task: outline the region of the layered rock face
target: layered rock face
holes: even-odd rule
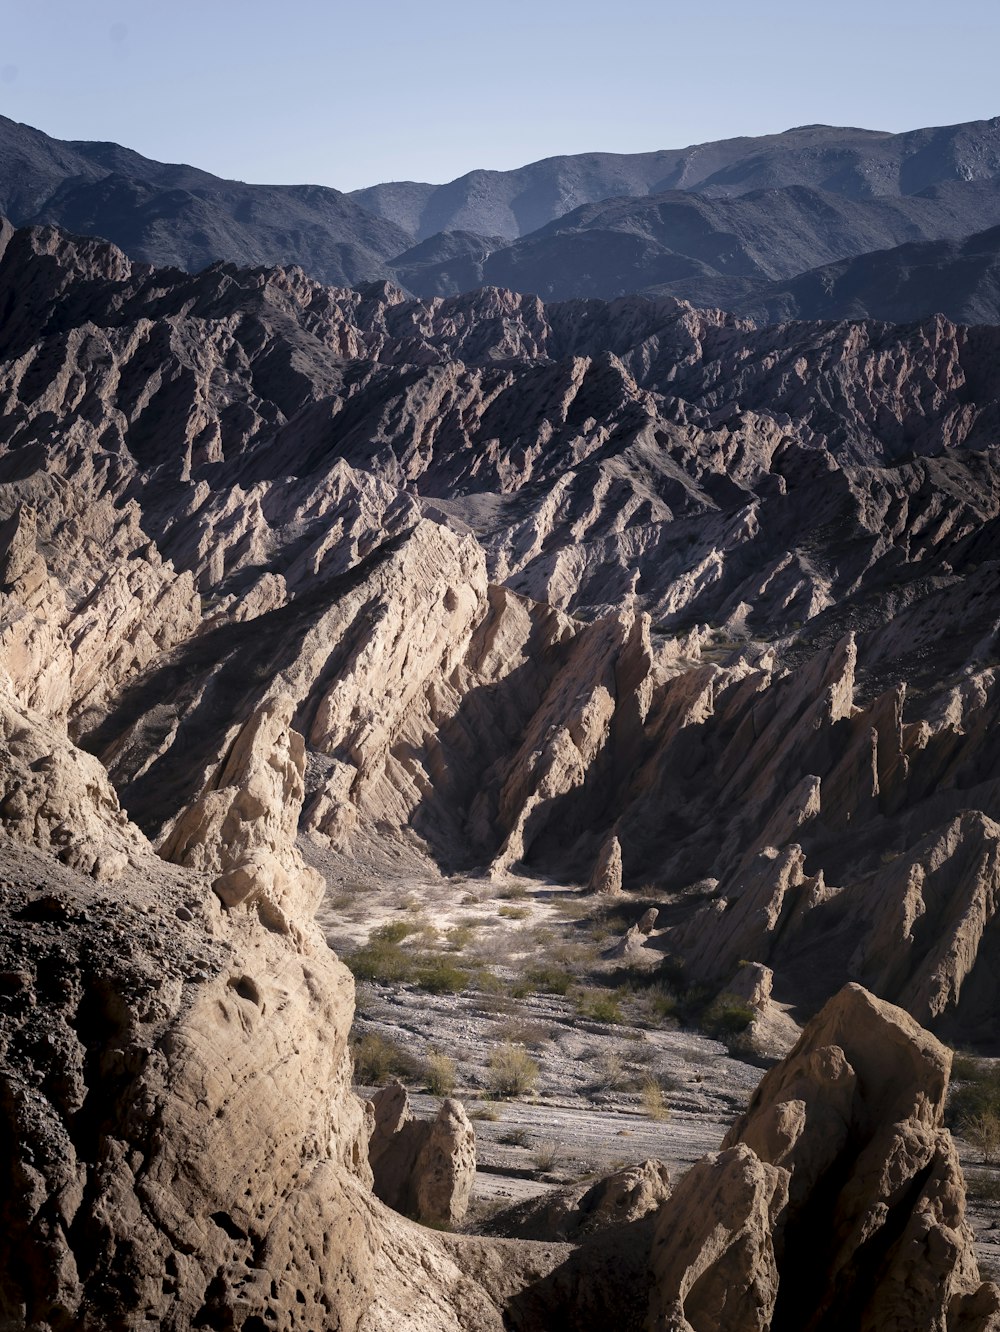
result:
[[[437,1238],[388,1211],[371,1193],[368,1121],[348,1089],[351,981],[311,921],[321,887],[296,840],[409,852],[439,866],[505,875],[515,864],[604,892],[640,887],[669,906],[657,937],[699,986],[747,989],[763,1020],[787,1002],[808,1013],[853,977],[942,1031],[988,1036],[996,1003],[998,611],[995,332],[947,325],[793,327],[759,332],[670,301],[551,307],[500,291],[420,305],[387,288],[325,290],[295,271],[214,268],[197,277],[136,266],[102,242],[4,228],[0,247],[0,691],[4,1044],[0,1108],[13,1153],[4,1165],[3,1318],[17,1328],[232,1327],[491,1329],[597,1325],[617,1308],[645,1306],[646,1255],[617,1231],[601,1250]],[[884,1316],[883,1292],[928,1327],[988,1326],[961,1222],[961,1185],[939,1117],[946,1071],[933,1040],[852,989],[807,1032],[760,1104],[706,1175],[698,1225],[655,1253],[655,1317],[705,1321],[724,1287],[743,1290],[740,1315],[791,1327],[800,1311],[780,1218],[827,1208],[830,1170],[851,1181],[823,1260],[867,1319]],[[398,1206],[454,1221],[469,1171],[467,1125],[449,1109],[419,1171],[402,1170]],[[651,1169],[565,1204],[558,1233],[588,1234],[588,1219],[617,1215],[647,1234],[667,1184]],[[851,1023],[900,1055],[911,1101],[893,1101]],[[909,1305],[896,1233],[934,1251]],[[683,1183],[659,1215],[679,1217],[695,1185]],[[817,1126],[831,1162],[811,1175]],[[465,1162],[443,1189],[441,1162]]]
[[[727,987],[744,959],[772,969],[777,998],[813,1005],[853,976],[941,1028],[980,1032],[993,999],[994,833],[1000,814],[995,746],[997,583],[993,536],[1000,518],[994,330],[950,326],[802,325],[760,330],[668,300],[554,305],[490,289],[452,300],[412,303],[387,286],[326,290],[296,271],[214,268],[197,277],[133,265],[113,247],[48,231],[4,229],[0,292],[12,311],[0,334],[4,597],[0,634],[14,695],[58,721],[105,764],[129,814],[172,860],[211,871],[232,901],[256,892],[275,903],[304,872],[291,843],[300,829],[339,848],[395,840],[449,868],[530,866],[604,890],[643,884],[665,894],[693,892],[668,941],[698,983]],[[286,805],[248,841],[244,802]],[[808,961],[822,937],[824,967]]]

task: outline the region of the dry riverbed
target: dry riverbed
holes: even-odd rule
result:
[[[304,842],[302,851],[327,878],[328,890],[318,915],[331,947],[359,971],[354,1039],[358,1049],[358,1092],[368,1096],[378,1081],[398,1075],[409,1087],[415,1114],[431,1116],[444,1089],[434,1081],[443,1071],[476,1123],[478,1170],[470,1226],[496,1209],[562,1184],[655,1156],[667,1164],[675,1181],[700,1155],[715,1150],[761,1078],[761,1066],[733,1055],[725,1043],[687,1025],[673,1009],[669,984],[659,979],[664,961],[654,934],[635,965],[611,957],[616,941],[650,904],[635,897],[602,901],[571,886],[511,875],[498,882],[475,876],[440,877],[416,856],[386,859],[377,851],[346,860]],[[969,1213],[984,1274],[1000,1275],[1000,1176],[968,1142],[956,1138],[970,1186]],[[496,1094],[490,1059],[513,1046],[536,1069],[529,1087],[517,1095]],[[423,976],[378,977],[401,954],[427,964]]]

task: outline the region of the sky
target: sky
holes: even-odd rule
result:
[[[1000,4],[995,0],[795,0],[489,0],[370,0],[364,4],[327,0],[0,0],[0,112],[60,138],[114,140],[160,161],[190,163],[220,175],[256,182],[324,184],[347,190],[387,180],[447,181],[476,168],[509,169],[550,155],[591,151],[637,152],[821,123],[899,130],[1000,115]]]

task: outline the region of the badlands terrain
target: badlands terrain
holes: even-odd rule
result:
[[[152,268],[104,241],[0,222],[0,813],[2,1205],[0,1327],[67,1329],[597,1329],[997,1329],[995,1148],[948,1096],[953,1048],[963,1104],[995,1075],[1000,893],[998,329],[948,321],[755,324],[666,296],[551,302],[497,287],[418,301],[387,281],[328,288],[298,268]]]

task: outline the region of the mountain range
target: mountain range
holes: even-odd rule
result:
[[[267,186],[224,180],[193,167],[157,163],[115,143],[63,142],[0,117],[0,210],[17,225],[46,223],[111,240],[136,260],[194,271],[220,259],[244,265],[296,265],[323,283],[345,286],[386,278],[417,297],[442,296],[491,284],[556,300],[633,294],[668,295],[768,322],[792,318],[879,318],[914,321],[939,312],[966,323],[1000,319],[995,278],[1000,221],[1000,119],[897,133],[808,125],[760,138],[738,138],[671,151],[554,157],[507,172],[475,171],[442,186],[409,181],[380,184],[347,194],[322,186]]]

